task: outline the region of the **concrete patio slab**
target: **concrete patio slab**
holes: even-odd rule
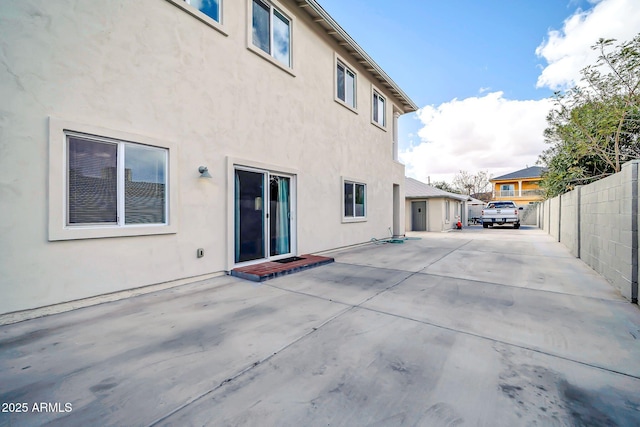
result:
[[[464,229],[455,233],[420,233],[421,240],[410,240],[402,244],[370,245],[334,252],[336,263],[257,284],[226,276],[136,297],[0,327],[0,401],[8,410],[0,413],[0,426],[172,425],[385,426],[408,425],[445,426],[463,425],[640,426],[640,309],[626,302],[612,286],[540,230],[524,227],[519,230]]]
[[[498,252],[488,252],[472,251],[464,249],[455,252],[425,268],[420,272],[436,275],[488,282],[554,292],[608,299],[615,299],[619,298],[619,293],[599,275],[584,263],[577,263],[575,258],[541,256],[534,253],[527,255]]]
[[[400,285],[364,303],[363,307],[474,335],[543,353],[549,354],[633,376],[640,377],[640,346],[634,335],[640,325],[634,324],[638,318],[638,307],[619,300],[603,300],[572,295],[548,293],[518,287],[421,274],[415,274]]]
[[[534,253],[540,256],[545,256],[559,258],[575,258],[565,246],[555,244],[558,243],[545,236],[535,236],[530,228],[522,227],[520,231],[526,234],[528,238],[524,240],[520,239],[515,240],[506,235],[506,230],[482,230],[483,234],[496,233],[492,237],[490,245],[487,245],[485,239],[475,239],[470,241],[463,249],[476,252],[491,252],[525,255]]]
[[[223,277],[202,283],[187,290],[179,288],[3,327],[0,331],[0,370],[2,377],[0,388],[0,402],[28,402],[30,406],[38,402],[72,403],[72,413],[0,413],[0,425],[41,425],[45,423],[56,425],[144,425],[271,356],[312,331],[348,307],[337,303],[256,285],[242,280]]]
[[[332,253],[336,261],[348,264],[400,270],[410,272],[418,272],[457,249],[465,243],[451,239],[439,239],[435,240],[419,238],[421,240],[409,240],[402,244],[389,243],[376,245],[372,244],[351,249]],[[420,247],[420,251],[415,250]]]
[[[301,426],[394,426],[398,425],[429,426],[485,425],[498,426],[540,425],[551,426],[586,425],[632,426],[637,418],[637,392],[640,380],[596,369],[526,350],[388,315],[355,308],[292,347],[288,351],[269,360],[228,387],[217,389],[186,410],[177,412],[159,424],[169,426],[202,425],[252,426],[256,425]]]
[[[465,236],[471,235],[448,233],[451,237],[465,242],[459,249],[434,262],[420,271],[429,274],[515,286],[554,292],[608,299],[619,299],[619,292],[585,263],[577,261],[564,246],[553,241],[549,236],[539,233],[539,230],[523,228],[516,230],[501,229],[496,230],[476,228],[475,233],[482,237],[476,240],[468,240]],[[442,240],[444,236],[440,235],[435,239]]]
[[[267,284],[278,288],[297,292],[351,305],[358,305],[387,289],[396,285],[407,278],[411,273],[405,271],[359,266],[355,269],[353,265],[340,263],[334,263],[320,269],[316,269],[299,274],[285,277],[277,281],[272,281]]]

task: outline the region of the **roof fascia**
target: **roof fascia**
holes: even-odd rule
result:
[[[401,102],[404,113],[410,113],[418,110],[418,107],[406,94],[382,69],[347,33],[315,0],[298,0],[299,7],[309,7],[331,28],[333,36],[340,39],[349,46],[363,59],[358,62],[363,62],[371,73],[387,84],[388,88],[395,96]]]

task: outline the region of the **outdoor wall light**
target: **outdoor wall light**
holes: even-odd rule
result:
[[[209,174],[208,169],[206,166],[200,166],[198,169],[198,170],[200,174],[200,178],[211,178],[213,177]]]

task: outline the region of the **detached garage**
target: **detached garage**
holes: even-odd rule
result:
[[[464,225],[466,222],[466,202],[471,198],[469,196],[452,193],[445,191],[411,178],[405,177],[405,217],[406,231],[446,231],[456,227],[458,216]]]

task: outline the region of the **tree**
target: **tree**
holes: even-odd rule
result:
[[[441,190],[453,193],[460,193],[459,191],[450,184],[445,181],[437,181],[432,184],[432,186]]]
[[[489,181],[491,177],[487,171],[480,171],[474,174],[460,170],[458,174],[455,175],[453,182],[454,187],[458,189],[460,193],[470,195],[474,194],[485,193],[491,190],[491,185]]]
[[[551,146],[540,155],[538,163],[546,166],[547,170],[540,184],[547,197],[553,197],[570,190],[576,185],[585,184],[620,171],[623,163],[640,157],[639,137],[640,133],[640,33],[632,40],[613,47],[614,39],[600,39],[592,48],[600,53],[596,63],[581,70],[581,79],[578,85],[563,93],[557,91],[554,95],[555,107],[546,118],[548,126],[544,133],[545,141]]]

